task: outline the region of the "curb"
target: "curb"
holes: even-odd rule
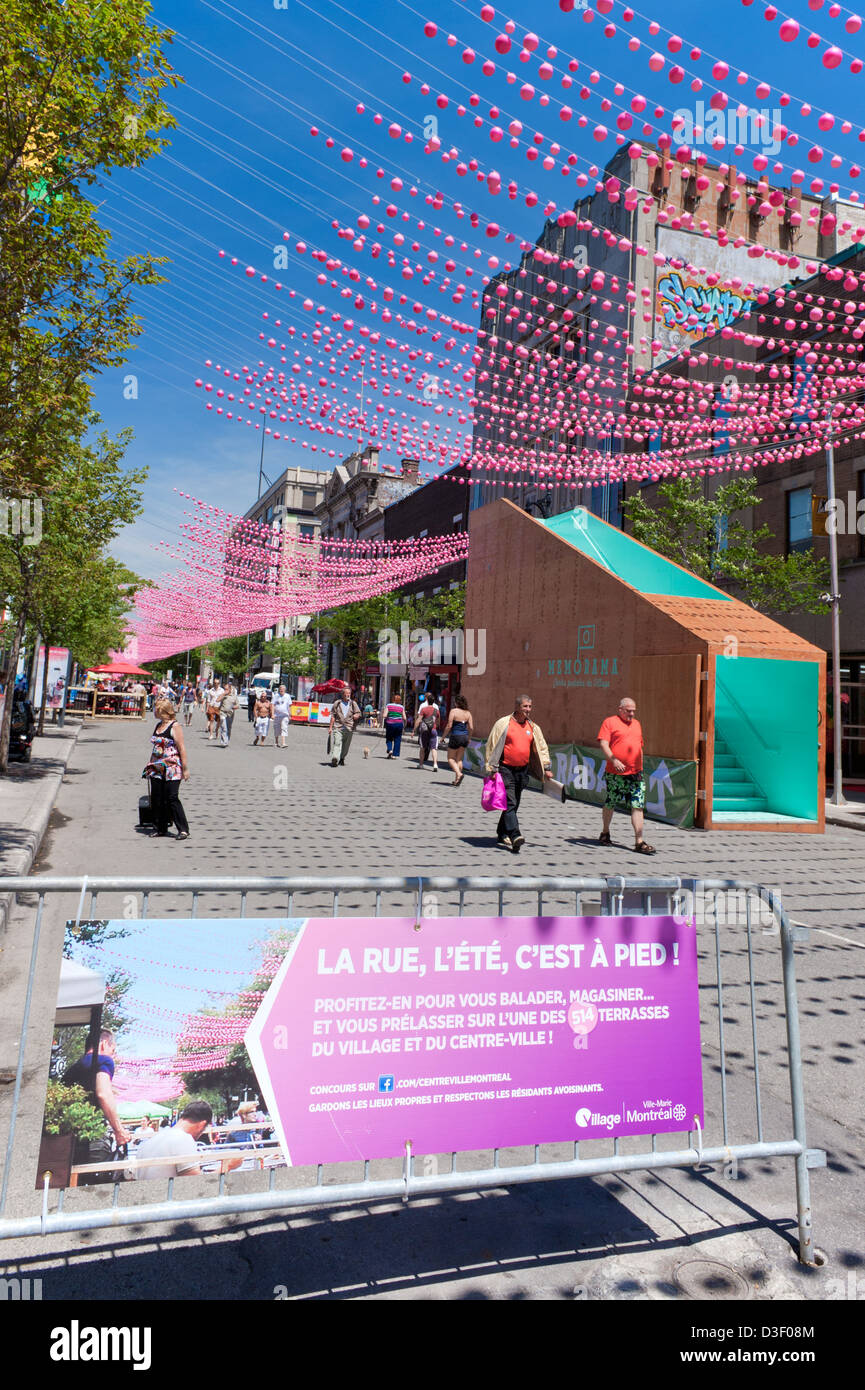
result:
[[[827,804],[825,814],[826,823],[860,831],[865,831],[865,813],[858,813],[841,809]]]
[[[76,725],[70,737],[63,739],[63,746],[57,750],[55,761],[59,762],[61,766],[43,774],[38,780],[38,791],[30,807],[29,812],[17,828],[24,834],[24,844],[9,853],[6,863],[0,877],[0,886],[4,876],[27,876],[41,847],[65,772],[83,725]],[[14,904],[14,894],[0,892],[0,937],[5,933],[10,911]]]

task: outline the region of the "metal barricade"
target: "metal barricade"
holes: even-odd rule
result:
[[[808,929],[791,923],[777,895],[759,885],[730,879],[697,880],[674,877],[367,877],[349,875],[337,877],[6,878],[4,891],[35,898],[33,936],[0,1194],[0,1238],[272,1211],[315,1205],[486,1189],[525,1183],[667,1168],[738,1164],[749,1159],[793,1158],[795,1169],[799,1260],[814,1265],[808,1169],[825,1165],[825,1153],[807,1148],[794,945],[809,940]],[[538,1144],[525,1162],[502,1164],[498,1148],[487,1166],[459,1167],[460,1153],[447,1155],[444,1171],[433,1171],[407,1148],[398,1174],[371,1177],[369,1161],[357,1164],[358,1175],[346,1181],[333,1165],[312,1170],[286,1169],[259,1174],[261,1190],[232,1192],[230,1175],[220,1174],[216,1196],[174,1197],[175,1178],[170,1178],[164,1200],[144,1200],[140,1186],[114,1183],[110,1205],[93,1206],[94,1188],[41,1192],[41,1212],[13,1218],[6,1213],[41,936],[47,902],[62,908],[62,895],[68,895],[64,917],[145,919],[159,917],[154,900],[170,899],[169,914],[197,919],[266,917],[387,916],[543,915],[608,916],[673,915],[696,918],[701,982],[701,1047],[717,1058],[718,1089],[711,1099],[706,1086],[705,1131],[683,1131],[678,1143],[664,1148],[670,1134],[651,1134],[651,1147],[623,1153],[622,1145],[644,1145],[644,1137],[566,1142],[570,1157],[543,1158]],[[775,938],[779,944],[790,1111],[784,1134],[769,1139],[765,1133],[754,952],[762,938]],[[733,991],[743,991],[751,1021],[741,1029],[751,1055],[746,1063],[739,1048],[731,1060],[725,1002]],[[735,1136],[729,1087],[746,1085],[753,1119],[746,1134]],[[586,1147],[604,1148],[611,1143],[613,1152],[585,1156]],[[50,1039],[38,1039],[47,1060]],[[32,1153],[17,1162],[34,1163]]]

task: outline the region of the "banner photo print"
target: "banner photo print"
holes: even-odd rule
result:
[[[607,917],[495,918],[309,919],[301,926],[244,1040],[290,1166],[399,1156],[410,1141],[413,1152],[435,1153],[626,1135],[688,1131],[703,1121],[696,940],[694,924],[675,917]]]

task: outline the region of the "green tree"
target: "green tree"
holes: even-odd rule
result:
[[[359,674],[365,666],[367,653],[371,646],[377,646],[375,640],[377,633],[389,625],[388,618],[396,611],[392,595],[380,595],[369,599],[342,606],[322,615],[320,621],[320,629],[333,643],[341,645],[344,664],[353,672]]]
[[[748,528],[734,514],[761,504],[755,476],[735,477],[720,486],[714,497],[705,498],[700,480],[685,474],[658,487],[658,505],[650,505],[642,494],[627,500],[623,505],[635,538],[702,578],[720,586],[735,589],[756,610],[785,614],[806,611],[820,614],[828,609],[821,596],[829,586],[829,562],[810,551],[781,556],[767,554],[760,548],[774,537],[769,527]]]
[[[283,678],[291,676],[308,677],[316,680],[322,672],[323,667],[314,642],[301,634],[288,638],[278,638],[265,645],[264,654],[278,664]]]
[[[129,572],[116,567],[103,556],[104,548],[124,525],[134,520],[141,510],[141,488],[146,470],[124,470],[121,461],[132,432],[124,431],[114,440],[102,433],[92,445],[84,442],[85,431],[99,421],[91,414],[78,423],[77,431],[66,438],[64,449],[50,469],[45,468],[46,497],[42,507],[42,536],[38,544],[29,544],[31,537],[13,534],[0,538],[0,586],[17,618],[8,668],[13,673],[26,623],[39,621],[43,631],[56,628],[51,609],[55,602],[68,612],[66,590],[77,582],[76,575],[87,574],[90,580],[108,579],[110,583]],[[12,701],[6,700],[0,730],[0,774],[6,772]],[[101,601],[93,616],[122,616],[124,605],[119,589],[111,591]]]
[[[96,221],[96,208],[85,192],[108,170],[140,165],[167,144],[166,131],[175,123],[159,95],[177,80],[163,51],[169,37],[147,21],[152,10],[146,0],[120,0],[94,5],[91,0],[5,0],[0,37],[0,448],[0,484],[25,497],[44,496],[53,464],[90,405],[88,377],[121,363],[142,325],[131,310],[134,287],[159,283],[158,261],[146,254],[116,262],[109,254],[111,234]]]
[[[88,667],[104,662],[112,650],[123,649],[128,633],[128,622],[136,591],[147,584],[110,556],[99,555],[69,566],[60,555],[55,565],[49,564],[45,546],[40,553],[40,564],[35,583],[31,611],[45,647],[66,647],[81,666]],[[42,688],[36,693],[40,706],[38,734],[43,732],[49,671],[47,660],[43,666]]]
[[[207,655],[217,673],[224,676],[231,675],[242,677],[262,649],[262,634],[250,634],[249,638],[245,635],[225,638],[211,643],[207,650]]]

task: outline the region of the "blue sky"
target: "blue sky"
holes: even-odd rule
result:
[[[593,120],[604,120],[598,101],[574,102],[580,83],[594,68],[603,75],[596,91],[624,104],[636,90],[669,112],[698,100],[687,85],[648,71],[648,47],[632,53],[622,35],[606,40],[599,15],[588,25],[577,10],[565,16],[553,0],[541,5],[515,0],[488,25],[479,19],[480,4],[449,0],[419,8],[405,0],[366,0],[353,7],[336,0],[158,0],[153,17],[178,33],[169,56],[186,81],[166,98],[179,121],[169,151],[138,169],[105,177],[98,196],[101,220],[113,230],[117,254],[146,250],[169,257],[166,286],[141,292],[135,304],[145,329],[126,366],[97,380],[96,404],[110,432],[131,426],[136,434],[126,459],[149,467],[144,516],[115,541],[113,552],[140,574],[154,578],[174,565],[152,547],[175,542],[185,505],[173,488],[242,514],[256,498],[261,431],[207,412],[196,378],[216,380],[205,359],[233,368],[277,360],[259,339],[265,310],[308,332],[314,320],[297,306],[304,296],[349,314],[345,300],[316,284],[317,263],[291,251],[287,268],[274,272],[274,253],[284,230],[377,277],[399,286],[398,274],[337,238],[331,220],[354,224],[376,193],[409,209],[428,224],[417,259],[425,259],[433,223],[469,243],[459,262],[483,268],[490,253],[518,260],[518,248],[504,245],[505,230],[532,241],[541,229],[547,196],[564,206],[578,194],[574,180],[527,162],[524,150],[489,141],[490,105],[500,103],[502,126],[514,115],[570,152],[603,165],[617,147],[559,119],[557,102],[569,100]],[[667,0],[643,12],[687,41],[676,59],[711,83],[711,63],[687,56],[693,44],[731,64],[726,88],[751,106],[774,108],[777,94],[758,101],[754,79],[764,80],[798,98],[783,113],[788,126],[803,136],[799,149],[778,156],[792,167],[815,141],[846,156],[838,180],[865,150],[856,135],[865,75],[852,76],[846,63],[830,74],[804,40],[811,27],[854,54],[865,49],[861,34],[845,35],[842,21],[810,10],[807,0],[786,0],[785,12],[799,18],[803,33],[789,45],[763,17],[763,3],[696,6],[689,0]],[[423,123],[435,114],[442,143],[518,182],[522,194],[513,201],[423,152]],[[286,466],[331,467],[334,461],[308,448],[265,439],[265,470],[273,477]],[[435,189],[502,225],[494,244],[447,208],[433,214],[421,196]],[[415,277],[409,293],[423,303],[476,323],[467,296],[459,306]],[[294,305],[244,277],[249,264],[299,292]],[[414,181],[422,195],[412,199],[375,177],[378,165]],[[473,91],[480,95],[481,131],[453,108]],[[518,86],[527,79],[552,96],[548,108],[519,100]],[[649,39],[644,22],[623,27],[618,3],[609,19],[664,52],[665,33]],[[531,63],[518,62],[519,40],[533,26],[542,41]],[[491,47],[509,17],[515,21],[514,48],[502,59]],[[536,70],[550,43],[558,48],[553,82],[538,83]],[[569,97],[562,94],[559,74],[572,56],[580,62]],[[827,109],[839,118],[834,130],[821,136],[815,117]],[[416,136],[412,145],[387,136],[391,120]],[[522,193],[536,188],[541,203],[529,210]],[[480,74],[482,57],[496,61],[494,77]],[[432,41],[422,33],[428,17],[440,27]],[[617,99],[607,78],[623,82],[627,93]],[[453,98],[446,111],[434,105],[441,91]],[[469,66],[460,57],[468,45],[479,57]],[[806,172],[830,178],[828,161]],[[344,144],[356,153],[350,164],[338,158]],[[339,457],[352,441],[330,440]],[[840,119],[853,119],[853,133],[841,133]],[[752,79],[741,87],[734,82],[740,68]],[[517,87],[506,83],[507,70],[517,73]],[[289,431],[312,443],[322,436]],[[323,145],[327,133],[337,142],[330,152]],[[806,98],[814,115],[799,114]],[[395,222],[381,240],[390,246]],[[129,374],[138,393],[130,399]]]
[[[88,966],[106,973],[121,965],[134,981],[125,1001],[131,1024],[123,1031],[120,1049],[121,1057],[149,1058],[174,1055],[176,1038],[186,1016],[210,1009],[221,1009],[252,980],[262,960],[261,944],[278,929],[298,929],[304,919],[260,918],[235,919],[157,919],[134,922],[122,921],[111,924],[126,931],[128,935],[101,948],[77,953]]]

